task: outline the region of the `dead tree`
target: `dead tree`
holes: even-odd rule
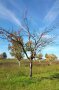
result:
[[[0,38],[5,39],[7,39],[11,44],[12,42],[10,41],[16,42],[19,48],[19,44],[20,45],[22,49],[24,54],[26,55],[27,59],[29,59],[30,63],[30,77],[32,77],[32,64],[34,57],[35,59],[36,53],[40,51],[48,45],[51,44],[54,39],[54,37],[47,37],[47,34],[53,30],[54,30],[54,27],[50,28],[46,28],[43,32],[42,30],[42,33],[39,33],[38,30],[36,34],[36,32],[34,33],[31,32],[29,27],[28,22],[26,17],[24,17],[24,22],[23,27],[18,30],[20,31],[15,31],[19,34],[16,35],[11,32],[9,32],[9,31],[2,28],[0,28]],[[23,43],[19,40],[20,36],[21,35],[24,39],[26,37],[27,39],[26,44],[23,38]],[[30,58],[28,55],[27,51],[30,51]]]

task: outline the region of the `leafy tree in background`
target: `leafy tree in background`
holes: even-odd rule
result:
[[[3,52],[2,55],[3,59],[6,59],[7,57],[7,56],[6,52]]]
[[[9,44],[8,49],[10,50],[10,54],[16,58],[17,58],[19,65],[20,67],[20,60],[23,59],[23,51],[21,45],[17,44],[17,42],[12,40],[11,39],[11,44]],[[20,40],[23,44],[23,40],[21,36],[18,37],[18,42]],[[17,35],[17,33],[14,33],[14,35]],[[15,40],[16,40],[15,36],[14,39]]]
[[[42,61],[43,56],[42,52],[41,54],[40,52],[37,56],[37,57],[40,63],[41,59]]]
[[[53,54],[45,54],[46,61],[49,61],[51,65],[51,62],[57,60],[57,56]]]

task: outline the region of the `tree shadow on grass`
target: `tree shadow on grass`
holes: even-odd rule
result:
[[[59,79],[59,73],[54,73],[56,74],[51,75],[48,77],[42,77],[38,80],[41,81],[45,79],[48,80],[48,79],[51,80]]]
[[[52,75],[49,77],[52,79],[59,79],[59,73],[56,73]]]
[[[59,73],[56,73],[47,77],[40,77],[42,78],[38,77],[34,77],[30,79],[30,78],[26,80],[27,84],[38,83],[39,83],[44,80],[54,80],[59,79]]]

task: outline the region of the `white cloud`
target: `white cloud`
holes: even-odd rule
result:
[[[59,14],[59,0],[56,0],[56,1],[52,7],[44,18],[44,20],[43,21],[48,23],[52,23],[57,17]]]
[[[8,9],[1,4],[0,5],[0,18],[6,19],[10,21],[24,29],[25,29],[22,25],[20,21],[14,14],[15,13],[13,13]]]
[[[51,35],[47,35],[49,34],[45,35],[44,34],[43,38],[47,38],[47,39],[51,38],[51,39],[55,36]]]

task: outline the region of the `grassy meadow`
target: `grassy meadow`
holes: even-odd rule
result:
[[[29,61],[21,61],[21,65],[19,68],[17,60],[0,60],[0,90],[59,90],[59,62],[57,61],[58,62],[53,62],[52,65],[48,65],[48,63],[43,61],[44,62],[39,63],[38,61],[34,61],[33,64],[33,75],[32,80],[29,76]]]

